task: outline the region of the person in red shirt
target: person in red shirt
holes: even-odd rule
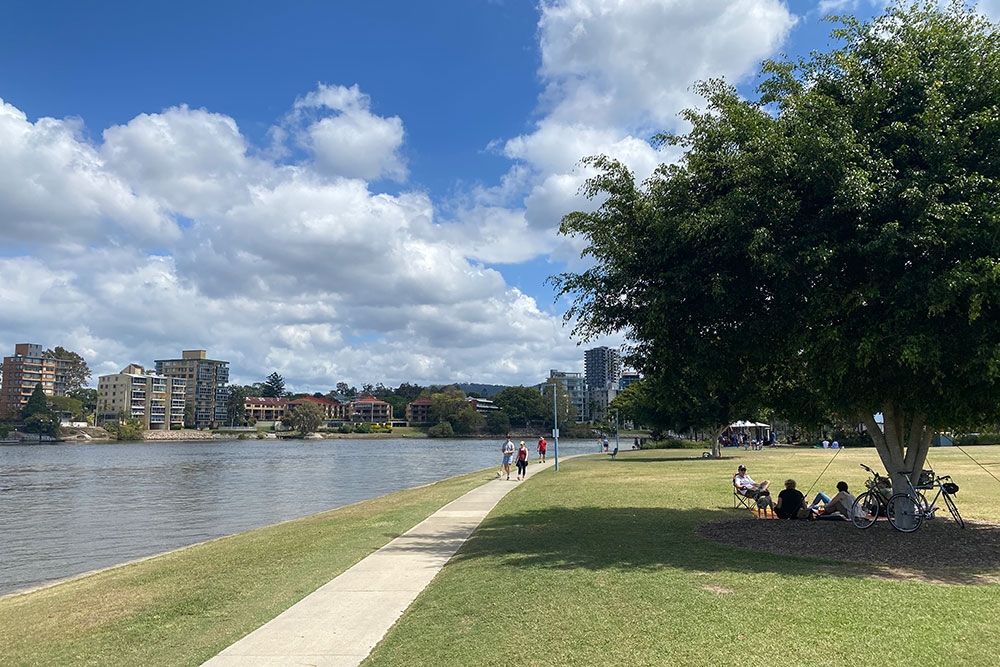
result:
[[[537,449],[540,462],[543,463],[545,462],[546,458],[547,443],[544,437],[540,437],[538,442]]]

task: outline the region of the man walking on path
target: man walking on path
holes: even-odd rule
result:
[[[547,443],[543,436],[540,436],[537,447],[539,459],[541,463],[544,463],[546,459]]]
[[[513,461],[515,451],[515,447],[509,436],[508,436],[502,448],[502,452],[503,456],[502,463],[506,475],[506,479],[510,481],[510,467]]]

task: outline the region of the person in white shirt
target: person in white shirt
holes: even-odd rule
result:
[[[758,508],[763,509],[770,507],[772,512],[774,511],[774,504],[770,496],[769,487],[770,482],[767,480],[759,483],[754,481],[747,473],[745,465],[740,465],[736,474],[733,479],[734,484],[741,495],[754,498],[757,504]]]
[[[767,480],[757,483],[747,474],[745,465],[739,465],[738,471],[734,477],[734,484],[739,489],[749,492],[744,495],[750,495],[753,493],[758,493],[768,492],[770,482]]]

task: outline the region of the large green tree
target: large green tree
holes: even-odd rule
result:
[[[84,358],[77,353],[57,346],[54,350],[50,349],[45,351],[44,355],[49,358],[61,360],[65,362],[61,375],[66,380],[65,391],[67,392],[84,387],[91,376],[91,372]]]
[[[317,431],[324,421],[324,416],[323,409],[315,403],[310,402],[297,405],[291,412],[289,416],[292,427],[296,430],[303,434],[308,434]]]
[[[495,404],[500,407],[508,417],[511,424],[524,427],[528,427],[532,421],[538,421],[544,419],[546,412],[546,406],[548,406],[548,414],[552,411],[550,398],[548,404],[537,388],[521,386],[506,387],[495,395],[493,399]]]
[[[690,132],[658,138],[685,150],[680,163],[661,167],[647,182],[638,185],[624,167],[603,157],[590,161],[599,173],[590,183],[592,195],[606,198],[598,212],[573,214],[564,220],[563,232],[584,235],[598,264],[591,271],[559,277],[561,290],[577,297],[572,312],[585,334],[619,329],[629,336],[633,361],[667,391],[672,377],[686,378],[691,398],[718,390],[726,374],[745,391],[729,394],[731,416],[786,397],[775,409],[814,416],[826,411],[864,421],[886,468],[902,488],[904,470],[915,476],[924,463],[933,430],[995,420],[1000,402],[1000,102],[1000,34],[995,26],[957,1],[942,10],[936,2],[895,3],[868,24],[844,17],[834,32],[842,47],[801,61],[765,62],[759,99],[746,100],[720,81],[700,85],[708,109],[685,113]],[[874,422],[876,413],[884,414],[885,432]]]
[[[229,393],[226,404],[227,410],[227,418],[232,426],[244,426],[247,420],[246,415],[246,399],[248,395],[246,388],[239,385],[233,385],[229,387]]]
[[[31,395],[21,411],[21,417],[26,432],[42,434],[58,437],[60,430],[60,425],[58,416],[50,410],[48,403],[48,398],[45,394],[41,383],[37,383]]]
[[[285,396],[285,383],[283,377],[276,371],[267,377],[261,388],[261,396],[266,397],[279,398]]]

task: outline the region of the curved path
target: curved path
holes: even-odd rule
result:
[[[227,648],[204,664],[213,667],[270,667],[299,665],[346,667],[360,664],[418,595],[430,582],[496,505],[519,482],[497,479],[470,491],[442,508],[407,532],[370,555],[275,618]],[[551,467],[552,463],[532,463],[528,471]]]

